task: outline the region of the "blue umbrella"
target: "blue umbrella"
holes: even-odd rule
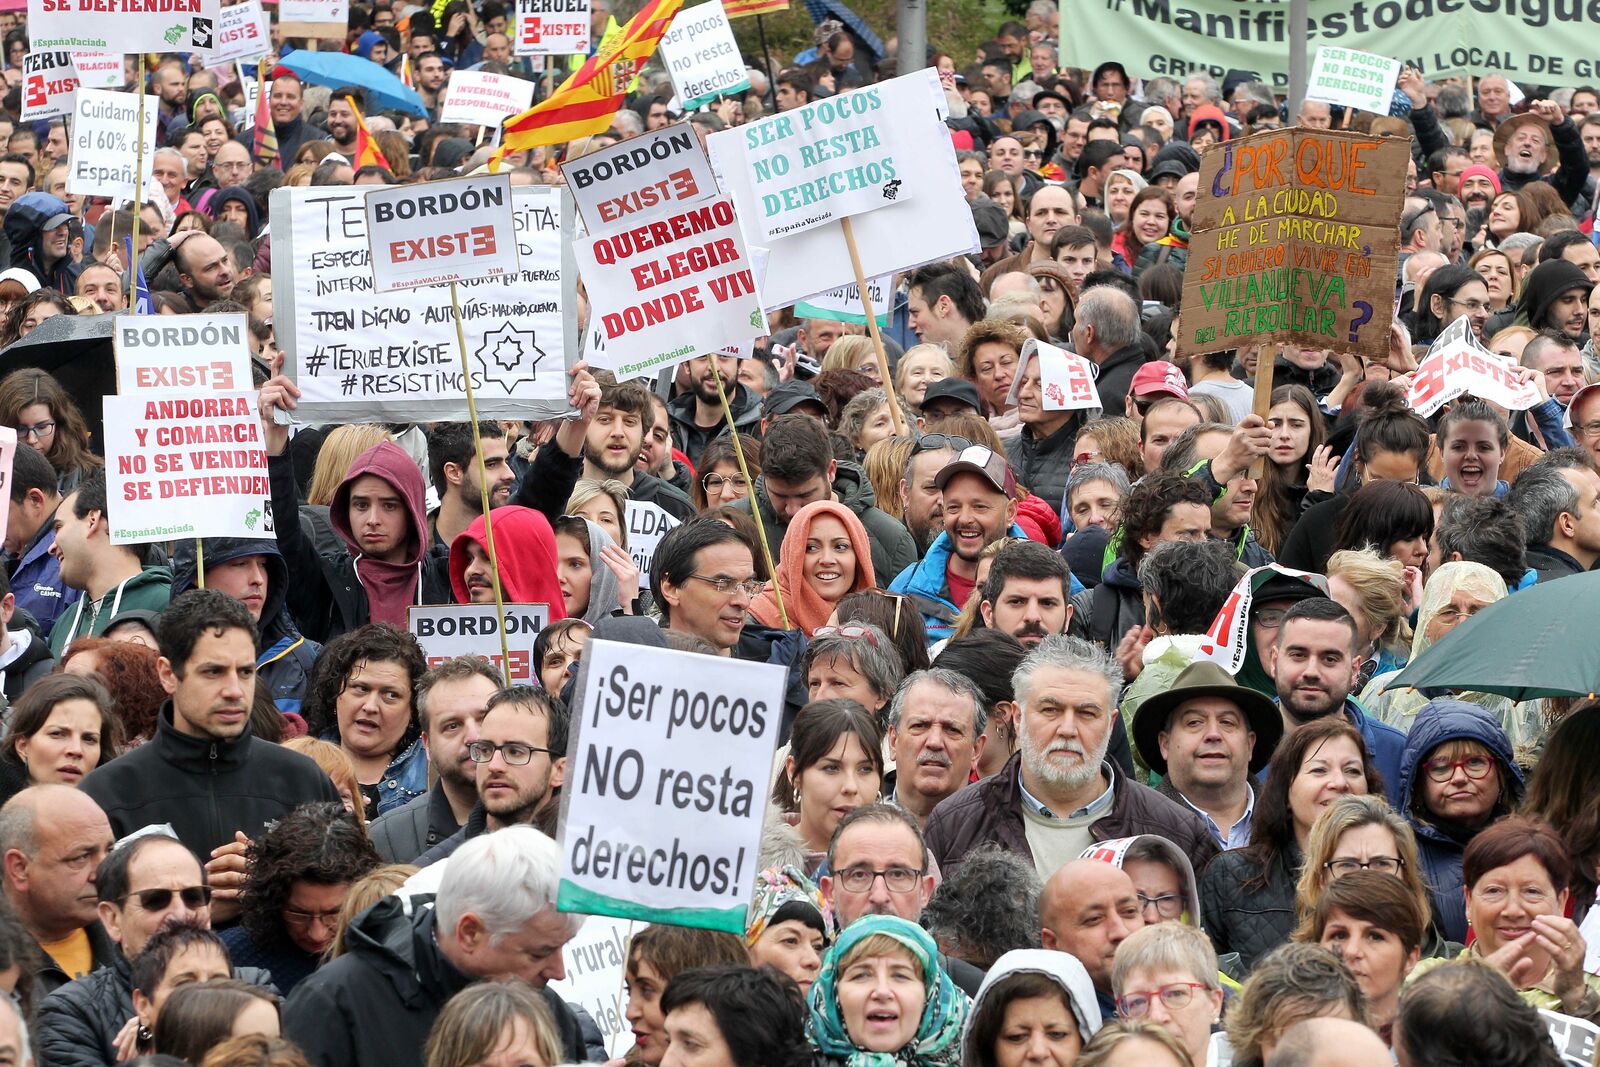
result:
[[[873,54],[875,59],[881,59],[888,54],[884,43],[858,14],[840,0],[804,0],[808,13],[818,25],[829,18],[836,18],[849,30],[856,35]]]
[[[363,88],[368,96],[370,110],[397,110],[423,117],[427,117],[427,109],[418,93],[406,85],[394,74],[372,61],[348,53],[295,50],[283,55],[278,65],[292,72],[306,83],[338,88],[349,86]]]

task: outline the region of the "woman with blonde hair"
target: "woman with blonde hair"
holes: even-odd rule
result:
[[[887,437],[877,441],[867,448],[862,465],[875,493],[875,506],[898,521],[904,518],[904,500],[901,486],[905,476],[906,467],[918,439],[909,435]]]
[[[935,382],[951,376],[955,373],[954,363],[942,345],[924,343],[913,346],[905,351],[896,365],[894,372],[894,389],[919,413],[928,386]]]
[[[1414,568],[1409,569],[1398,560],[1380,554],[1374,547],[1359,550],[1347,549],[1332,553],[1325,570],[1329,581],[1329,596],[1349,611],[1356,624],[1358,641],[1361,645],[1362,666],[1358,681],[1363,685],[1378,673],[1401,669],[1408,660],[1412,634],[1407,618],[1411,609],[1407,601],[1411,588],[1421,589],[1421,574]]]
[[[895,434],[891,402],[899,406],[902,422],[909,428],[915,428],[915,416],[904,400],[882,388],[871,388],[855,395],[842,409],[837,430],[850,441],[858,456],[862,456],[872,445]]]
[[[392,434],[380,424],[359,423],[337,426],[327,434],[318,452],[306,498],[307,504],[325,507],[331,505],[339,487],[345,480],[350,467],[358,457],[379,443],[393,440]]]
[[[1086,422],[1079,431],[1074,446],[1074,463],[1104,462],[1117,464],[1123,467],[1130,479],[1136,479],[1144,474],[1139,449],[1139,424],[1132,419],[1122,416],[1107,416]]]
[[[1402,882],[1426,919],[1433,912],[1412,826],[1381,796],[1350,794],[1334,800],[1315,821],[1307,842],[1305,862],[1296,886],[1296,908],[1301,932],[1316,909],[1318,901],[1328,885],[1349,872],[1369,869],[1394,876]],[[1454,950],[1431,928],[1424,949],[1425,956]]]
[[[623,550],[628,548],[626,533],[626,505],[630,489],[623,483],[613,479],[600,480],[582,479],[576,483],[567,503],[566,513],[587,519],[602,527]]]
[[[1101,1027],[1073,1062],[1075,1067],[1196,1067],[1195,1062],[1181,1042],[1164,1027],[1153,1022],[1140,1020],[1118,1019]]]
[[[852,334],[847,334],[834,341],[823,358],[820,370],[850,370],[863,374],[879,387],[883,384],[873,344],[868,337]]]
[[[364,796],[361,791],[355,766],[341,746],[305,735],[282,742],[282,747],[309,757],[329,776],[340,795],[346,811],[355,815],[364,825],[367,821]]]
[[[429,1034],[425,1052],[427,1067],[472,1067],[489,1062],[514,1063],[528,1067],[555,1067],[566,1059],[555,1020],[545,999],[546,994],[517,979],[473,983],[452,997],[441,1010]]]
[[[411,864],[389,864],[375,868],[350,886],[340,910],[335,937],[324,955],[324,963],[345,954],[348,950],[347,934],[349,926],[356,916],[384,898],[395,894],[409,878],[419,872],[420,868]]]

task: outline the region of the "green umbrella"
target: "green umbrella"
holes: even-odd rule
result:
[[[1600,691],[1600,645],[1584,624],[1585,607],[1600,596],[1600,572],[1573,575],[1533,586],[1490,605],[1463,622],[1401,671],[1384,689],[1408,688],[1461,690],[1497,694],[1518,702],[1545,697],[1583,697]]]

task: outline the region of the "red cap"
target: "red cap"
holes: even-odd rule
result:
[[[1172,363],[1163,361],[1152,361],[1141,366],[1132,379],[1130,393],[1137,398],[1160,394],[1169,395],[1186,401],[1189,396],[1185,377],[1181,369]]]

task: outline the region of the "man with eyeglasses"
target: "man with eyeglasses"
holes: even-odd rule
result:
[[[241,185],[253,173],[255,166],[248,148],[241,142],[234,140],[228,140],[221,145],[212,161],[212,170],[221,188]]]
[[[1434,206],[1440,229],[1440,244],[1438,250],[1450,264],[1462,262],[1467,225],[1465,208],[1456,196],[1437,192],[1428,197]]]

